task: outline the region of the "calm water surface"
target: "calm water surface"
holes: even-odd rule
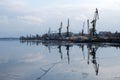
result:
[[[120,47],[118,46],[114,46],[114,44],[107,44],[105,45],[101,43],[102,44],[77,44],[69,43],[45,42],[39,43],[41,42],[25,42],[19,43],[21,42],[16,40],[12,41],[0,41],[0,80],[120,80]]]

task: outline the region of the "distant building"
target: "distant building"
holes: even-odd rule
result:
[[[101,31],[100,33],[99,31],[99,38],[106,39],[120,39],[120,33],[117,32],[113,33],[105,31]]]
[[[114,34],[113,32],[112,38],[116,39],[120,39],[120,33],[116,32]]]
[[[99,34],[99,38],[106,39],[111,38],[112,37],[112,33],[110,32],[104,31],[100,31],[102,32],[99,32],[98,36]]]

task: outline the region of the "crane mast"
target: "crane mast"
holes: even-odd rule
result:
[[[93,19],[90,23],[93,25],[91,27],[93,28],[90,28],[89,23],[89,19],[87,20],[88,32],[88,38],[94,40],[94,38],[97,38],[96,27],[96,22],[99,18],[98,9],[96,8]]]
[[[82,33],[82,37],[84,34],[84,30],[85,22],[83,22],[83,26]]]
[[[61,22],[59,30],[59,37],[61,37],[61,33],[62,25],[64,23]]]
[[[94,37],[96,33],[96,22],[99,18],[98,9],[96,7],[96,9],[93,20],[91,21],[92,27],[92,36]]]
[[[67,30],[67,37],[69,37],[69,19],[68,17],[68,21]]]

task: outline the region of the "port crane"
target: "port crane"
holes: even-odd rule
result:
[[[95,40],[93,39],[97,38],[96,27],[96,22],[99,18],[99,16],[98,9],[96,8],[93,19],[90,23],[88,18],[88,21],[87,19],[88,31],[88,35],[89,39]],[[92,28],[90,28],[89,24],[91,23],[92,24]]]
[[[61,22],[59,30],[59,37],[61,37],[61,32],[63,23]]]
[[[84,30],[85,22],[83,22],[83,26],[82,33],[82,37],[84,34]]]
[[[68,17],[68,21],[67,30],[67,37],[69,37],[69,19]]]

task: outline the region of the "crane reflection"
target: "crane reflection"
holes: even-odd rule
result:
[[[38,45],[43,45],[47,47],[49,51],[49,53],[52,53],[52,50],[50,50],[54,48],[51,47],[55,47],[54,49],[57,49],[58,52],[56,53],[59,53],[60,58],[61,62],[62,60],[66,60],[65,56],[64,58],[65,54],[67,57],[67,63],[70,64],[70,60],[72,60],[69,58],[73,58],[70,56],[71,51],[70,53],[70,49],[74,46],[76,46],[80,48],[83,56],[83,58],[89,66],[90,63],[92,63],[95,71],[95,74],[98,75],[99,71],[99,64],[96,57],[97,51],[99,47],[109,47],[107,46],[111,47],[109,46],[113,47],[120,48],[120,45],[116,44],[107,44],[95,43],[97,44],[93,43],[78,43],[80,44],[72,43],[65,42],[55,41],[23,41],[20,43],[28,43],[26,44],[31,46],[34,45],[40,46]],[[63,50],[64,49],[66,50]],[[48,70],[49,72],[49,69]]]

